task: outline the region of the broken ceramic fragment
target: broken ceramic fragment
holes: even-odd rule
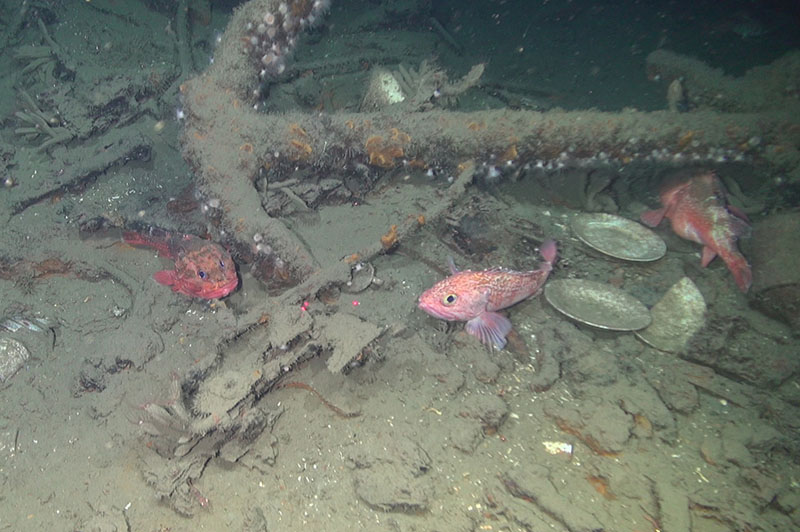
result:
[[[688,277],[684,277],[670,288],[661,299],[649,310],[653,321],[648,327],[635,333],[637,337],[647,344],[660,350],[675,353],[680,353],[684,351],[690,339],[702,328],[705,323],[706,304],[702,295],[693,282]]]

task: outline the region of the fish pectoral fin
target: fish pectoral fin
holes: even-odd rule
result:
[[[176,281],[176,276],[174,270],[163,270],[157,272],[153,275],[153,279],[161,285],[170,286],[174,285]]]
[[[658,209],[644,212],[640,215],[640,219],[642,222],[650,227],[654,227],[658,226],[664,217],[666,213],[666,207]]]
[[[466,331],[470,334],[476,337],[483,343],[502,350],[506,344],[506,337],[512,328],[511,322],[504,316],[495,312],[483,312],[466,323]]]
[[[742,218],[736,215],[730,217],[729,222],[729,227],[731,232],[737,237],[747,237],[751,236],[751,226],[746,218]]]
[[[707,246],[704,246],[702,250],[701,267],[707,267],[710,262],[716,257],[717,253]]]
[[[743,222],[748,225],[751,223],[749,218],[743,209],[731,204],[727,204],[726,207],[729,212],[738,220]]]

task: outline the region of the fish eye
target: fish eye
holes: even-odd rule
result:
[[[221,269],[225,269],[225,265],[224,261],[220,260],[219,263],[219,265]]]
[[[451,305],[455,303],[457,299],[457,295],[450,293],[452,294],[447,294],[443,299],[443,303],[446,305]]]
[[[198,275],[201,279],[205,279],[206,278],[206,274],[205,272],[201,270],[202,271],[198,271]]]

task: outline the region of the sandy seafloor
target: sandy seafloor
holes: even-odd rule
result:
[[[686,358],[657,351],[628,334],[603,332],[573,323],[537,297],[508,312],[519,338],[514,348],[490,353],[457,325],[447,326],[416,309],[417,296],[443,276],[419,257],[440,261],[459,250],[445,247],[449,226],[429,227],[374,263],[383,286],[310,304],[309,312],[349,312],[397,330],[365,363],[344,374],[332,374],[318,358],[292,369],[290,380],[310,384],[332,404],[359,417],[341,418],[305,389],[273,389],[258,402],[275,420],[254,445],[250,459],[232,463],[213,457],[192,490],[197,504],[182,515],[156,495],[145,474],[154,454],[139,424],[143,404],[170,401],[171,385],[216,348],[217,339],[246,310],[267,297],[259,282],[243,270],[240,289],[220,303],[192,300],[155,283],[150,275],[172,263],[120,243],[118,231],[80,238],[79,222],[98,216],[180,230],[202,224],[201,212],[169,213],[165,203],[193,184],[180,150],[175,91],[134,122],[155,146],[149,159],[110,169],[82,188],[56,195],[13,215],[1,188],[0,318],[46,316],[56,336],[53,345],[39,333],[13,333],[29,346],[32,358],[0,388],[0,530],[172,531],[185,530],[474,530],[667,531],[790,530],[800,528],[799,343],[788,326],[752,310],[721,262],[699,268],[699,248],[659,228],[670,249],[665,258],[650,266],[616,262],[585,248],[570,231],[569,222],[581,208],[542,194],[535,177],[473,189],[460,207],[474,224],[462,229],[473,240],[497,244],[470,267],[537,265],[538,259],[524,232],[558,239],[560,259],[552,278],[582,277],[615,283],[651,306],[684,274],[696,283],[708,305],[707,323]],[[473,62],[488,61],[486,83],[502,78],[533,86],[552,103],[570,109],[663,109],[665,86],[646,80],[643,57],[658,46],[693,55],[736,76],[797,46],[797,15],[742,2],[734,8],[628,5],[625,18],[611,5],[553,1],[535,9],[520,1],[435,6],[433,11],[466,47],[460,56],[424,27],[420,41],[448,69],[463,73]],[[121,16],[113,2],[95,0],[80,7],[31,1],[64,51],[100,79],[103,67],[141,77],[143,66],[177,62],[167,2],[139,3]],[[393,213],[370,208],[368,196],[360,209],[323,211],[315,224],[296,224],[306,242],[347,249],[347,236],[370,224],[388,225]],[[35,93],[46,88],[3,50],[0,109],[4,155],[36,145],[14,134],[19,86]],[[233,4],[218,3],[206,25],[194,23],[194,59],[200,69],[213,53],[214,34],[224,29]],[[329,31],[341,31],[379,9],[376,3],[334,2]],[[618,206],[621,214],[634,219],[646,205],[655,206],[654,190],[634,189],[639,195]],[[42,40],[32,17],[7,44],[7,50]],[[446,182],[419,178],[392,185],[400,203],[406,187],[446,188]],[[767,196],[773,175],[747,192]],[[761,23],[760,31],[735,31],[738,23]],[[16,3],[4,2],[3,21],[11,21]],[[138,9],[136,39],[125,30]],[[31,179],[6,166],[3,178]],[[572,452],[550,454],[553,445],[568,445]],[[324,39],[314,39],[314,52],[324,54]],[[480,93],[462,103],[479,107]],[[553,374],[541,376],[544,359]]]

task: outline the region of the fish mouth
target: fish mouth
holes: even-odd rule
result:
[[[418,302],[418,308],[431,315],[436,316],[439,314],[436,311],[434,306],[430,303],[421,299]]]
[[[217,299],[225,297],[234,291],[238,288],[238,277],[225,282],[211,288],[207,286],[199,287],[196,291],[195,297],[198,297],[206,299]]]
[[[228,295],[234,291],[238,288],[239,282],[238,277],[235,277],[229,281],[218,288],[218,291],[222,293],[222,295],[216,297],[223,297]]]
[[[443,313],[441,308],[427,301],[420,300],[418,303],[418,308],[425,312],[427,314],[435,318],[449,321],[453,321],[455,317],[448,313],[444,312]]]

